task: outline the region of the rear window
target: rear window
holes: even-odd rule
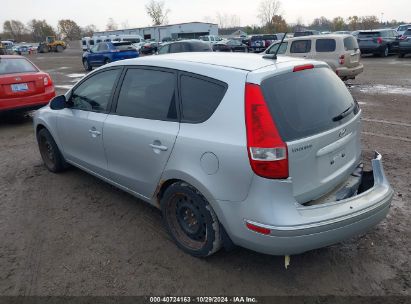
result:
[[[346,51],[356,50],[358,49],[358,45],[357,40],[353,37],[347,37],[345,38],[344,39],[344,47]]]
[[[261,36],[253,36],[249,39],[252,41],[263,40],[263,37]]]
[[[181,89],[182,111],[182,121],[192,123],[200,123],[205,121],[210,118],[220,103],[224,96],[226,91],[226,84],[222,82],[201,77],[185,75],[181,75]]]
[[[333,118],[339,115],[348,108],[353,105],[354,101],[350,93],[344,84],[332,70],[328,68],[314,68],[314,69],[275,76],[264,80],[261,85],[265,99],[279,131],[284,141],[291,141],[314,135],[336,127],[340,124],[344,123],[355,115],[352,113],[341,120],[334,122]]]
[[[334,52],[336,48],[336,41],[333,39],[320,39],[316,40],[316,51],[319,52]]]
[[[292,42],[290,50],[291,53],[307,53],[311,51],[311,40],[298,40]]]
[[[121,51],[134,50],[136,49],[132,46],[131,42],[117,42],[112,44],[116,47],[115,48]]]
[[[409,29],[403,33],[405,34],[403,35],[407,36],[411,36],[411,29]]]
[[[277,36],[275,35],[265,35],[262,37],[266,40],[277,40]]]
[[[381,32],[360,32],[358,35],[359,38],[374,38],[381,37]]]
[[[30,72],[38,72],[38,71],[33,64],[32,64],[27,60],[23,58],[1,58],[0,61],[0,75],[7,74],[21,73]]]
[[[404,31],[408,29],[409,28],[411,28],[411,25],[405,25],[403,26],[399,26],[398,30],[400,31]]]

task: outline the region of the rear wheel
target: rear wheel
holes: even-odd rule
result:
[[[211,206],[198,190],[184,182],[178,182],[168,187],[164,193],[161,200],[161,206],[164,222],[167,229],[179,248],[192,255],[198,257],[205,257],[211,255],[220,249],[222,245],[220,225],[216,215]]]
[[[387,57],[389,54],[389,48],[390,47],[386,46],[381,54],[381,57]]]
[[[52,172],[57,173],[62,171],[68,167],[68,165],[65,161],[52,136],[47,129],[43,128],[37,134],[37,139],[40,152],[42,158],[45,165],[48,170]]]
[[[92,69],[92,68],[87,59],[83,59],[83,65],[86,71],[91,71]]]
[[[59,52],[63,52],[64,50],[64,49],[62,45],[57,45],[56,47],[56,51]]]

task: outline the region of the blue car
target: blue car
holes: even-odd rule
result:
[[[115,61],[139,57],[139,54],[135,47],[132,46],[131,42],[101,42],[96,45],[91,49],[83,53],[83,57],[82,59],[83,65],[86,71],[91,71],[93,67],[97,67]]]

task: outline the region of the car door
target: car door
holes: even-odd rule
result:
[[[391,31],[391,36],[393,37],[393,41],[391,45],[392,46],[391,48],[393,52],[398,52],[399,48],[399,37],[398,33],[394,30]]]
[[[103,125],[106,118],[115,87],[123,68],[117,67],[102,70],[91,75],[76,86],[70,93],[68,97],[68,102],[71,106],[60,111],[57,123],[58,133],[66,159],[85,169],[101,176],[107,177],[107,163],[102,140],[103,134]]]
[[[290,51],[290,55],[294,57],[306,58],[310,58],[311,56],[311,44],[312,44],[310,39],[306,39],[308,40],[296,40],[291,42]]]
[[[96,53],[94,64],[95,66],[99,66],[103,65],[106,57],[105,58],[105,54],[109,51],[109,47],[108,47],[107,43],[100,43],[98,47],[98,49]]]
[[[96,66],[96,61],[99,55],[98,52],[98,48],[100,44],[98,44],[90,50],[87,57],[90,65],[92,66]]]
[[[154,193],[166,164],[173,149],[176,138],[179,131],[177,95],[177,79],[175,71],[147,67],[135,68],[130,67],[126,72],[118,93],[118,98],[104,124],[104,145],[107,157],[109,172],[112,180],[124,188],[147,199],[151,198]]]

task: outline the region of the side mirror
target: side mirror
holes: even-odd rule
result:
[[[67,107],[67,101],[65,95],[60,95],[53,98],[50,103],[50,108],[53,110],[61,110]]]

